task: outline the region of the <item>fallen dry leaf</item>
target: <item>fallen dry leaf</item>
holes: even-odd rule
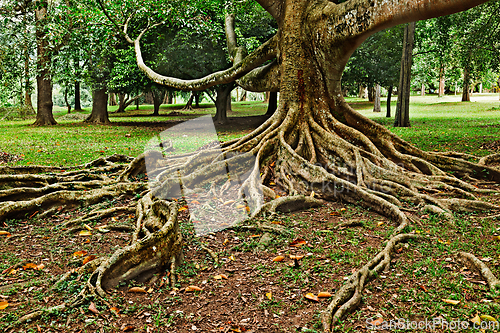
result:
[[[184,211],[188,209],[188,207],[187,206],[183,206],[179,208],[178,212]]]
[[[112,307],[111,306],[110,311],[116,315],[117,316],[119,315],[119,311],[121,311],[116,307]]]
[[[31,269],[36,270],[38,269],[38,265],[37,265],[33,263],[28,263],[22,267],[24,268],[22,269],[26,270]]]
[[[290,257],[289,255],[290,259],[295,260],[300,260],[305,257],[302,255],[290,255]]]
[[[90,236],[92,235],[91,231],[87,230],[83,230],[79,232],[79,236]]]
[[[473,324],[480,325],[481,321],[480,317],[477,315],[471,319],[470,320]]]
[[[269,292],[264,295],[270,300],[272,300],[272,292]]]
[[[225,202],[224,201],[223,206],[229,205],[235,202],[235,200],[229,200]]]
[[[124,324],[120,327],[121,331],[126,332],[134,331],[135,330],[135,326]]]
[[[146,290],[144,288],[138,287],[133,287],[128,290],[129,293],[146,293]]]
[[[319,300],[318,296],[317,296],[312,293],[307,293],[305,296],[305,298],[312,301],[319,302]]]
[[[482,315],[478,317],[482,320],[480,321],[483,321],[497,322],[497,320],[493,317],[489,315]]]
[[[229,278],[224,274],[221,274],[214,276],[215,281],[216,280],[220,280],[224,279],[226,280]]]
[[[8,307],[9,305],[9,303],[4,301],[0,302],[0,310],[2,310]]]
[[[384,321],[382,317],[381,317],[377,318],[378,319],[372,321],[371,324],[377,326],[377,325],[381,325],[383,322]]]
[[[327,298],[332,297],[332,294],[328,292],[322,292],[318,293],[317,297],[320,298]]]
[[[93,313],[97,315],[99,314],[99,312],[96,307],[94,302],[91,302],[88,309]]]
[[[85,257],[82,263],[84,265],[93,260],[97,258],[95,255],[90,255],[86,257]]]
[[[442,299],[442,301],[449,304],[456,305],[460,303],[460,301],[447,299]]]
[[[303,239],[301,238],[296,238],[296,239],[292,241],[289,245],[291,247],[300,247],[308,243]]]
[[[6,231],[0,231],[0,235],[4,235],[10,237],[11,235],[12,234]]]
[[[80,251],[78,251],[73,253],[73,256],[76,257],[82,257],[88,254],[88,252],[84,250]]]
[[[280,262],[284,260],[286,258],[283,256],[278,256],[274,258],[271,260],[275,262]]]
[[[192,203],[190,204],[200,204],[200,202],[196,200],[194,200],[190,202]]]
[[[203,291],[203,289],[197,286],[189,286],[185,288],[186,293],[187,292],[202,291]]]

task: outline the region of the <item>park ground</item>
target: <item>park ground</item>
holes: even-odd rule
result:
[[[268,223],[284,227],[289,232],[276,234],[236,227],[197,238],[188,220],[188,209],[179,213],[184,240],[185,263],[179,268],[177,288],[169,289],[162,275],[151,285],[132,281],[111,292],[107,304],[97,301],[14,328],[12,332],[321,332],[320,312],[328,305],[328,297],[316,299],[307,294],[335,293],[348,276],[379,252],[395,226],[388,219],[358,206],[340,202],[329,202],[321,207],[293,213],[262,217]],[[421,213],[410,208],[406,210],[416,222],[407,231],[423,235],[422,240],[409,242],[397,248],[391,267],[367,286],[361,306],[337,326],[338,332],[366,332],[370,319],[378,322],[402,319],[406,322],[440,321],[435,332],[446,332],[446,326],[458,321],[472,325],[471,319],[480,315],[500,319],[499,295],[491,294],[481,276],[457,257],[459,251],[470,252],[483,260],[496,275],[500,275],[500,225],[498,213],[484,212],[455,215],[455,224],[451,226],[439,216]],[[88,210],[84,207],[76,210],[62,210],[50,218],[38,218],[43,212],[17,220],[9,220],[0,229],[6,235],[0,235],[0,304],[9,304],[6,308],[0,307],[0,330],[33,310],[62,303],[83,287],[83,281],[70,280],[55,288],[51,288],[58,276],[78,267],[91,256],[104,256],[127,244],[130,235],[117,231],[107,231],[105,226],[133,224],[134,216],[130,214],[89,222],[90,234],[60,228],[64,222],[85,214]],[[180,122],[215,112],[211,104],[190,111],[181,110],[182,105],[162,106],[159,117],[151,117],[152,107],[130,108],[125,114],[110,114],[111,126],[92,126],[81,122],[89,110],[68,115],[63,111],[56,113],[57,126],[39,128],[30,126],[32,119],[3,119],[0,123],[0,163],[12,165],[78,165],[114,153],[138,156],[153,136]],[[412,128],[391,129],[406,140],[425,150],[456,151],[482,156],[500,152],[500,103],[496,94],[474,95],[471,103],[460,103],[460,96],[434,97],[413,97],[411,112]],[[263,122],[266,105],[261,102],[234,103],[228,124],[216,128],[222,142],[243,135]],[[374,114],[370,103],[357,99],[349,99],[356,110],[389,127],[393,122],[383,114]],[[494,194],[483,195],[480,199],[500,205],[500,184],[484,183],[476,186],[497,190]],[[105,203],[103,207],[127,205],[130,199],[116,198]],[[215,266],[211,256],[201,249],[202,244],[218,254],[221,265]],[[200,287],[201,291],[185,291],[188,286]],[[289,255],[304,256],[296,263]],[[138,294],[130,292],[131,287],[140,287]],[[188,204],[197,198],[186,198]]]

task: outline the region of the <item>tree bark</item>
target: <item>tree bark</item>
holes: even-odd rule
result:
[[[425,85],[426,84],[422,83],[421,88],[421,96],[424,97],[425,95]]]
[[[387,108],[386,117],[391,117],[391,101],[393,89],[393,88],[392,84],[388,89],[387,104]]]
[[[363,99],[367,98],[367,88],[361,85],[359,87],[359,91],[358,98],[362,98]]]
[[[216,114],[214,117],[214,122],[221,124],[227,124],[227,104],[228,104],[227,100],[234,86],[232,83],[228,85],[222,86],[217,87],[216,92],[216,98],[215,102],[216,110]]]
[[[375,98],[375,87],[371,86],[369,86],[367,92],[368,90],[368,101],[370,102],[374,102]]]
[[[68,100],[68,88],[65,88],[64,94],[64,98],[67,109],[67,113],[70,114],[71,112],[71,106]]]
[[[375,88],[374,99],[374,107],[373,112],[381,112],[381,88],[379,84],[376,84]]]
[[[24,104],[32,113],[34,110],[31,98],[30,72],[29,63],[30,65],[29,46],[27,40],[24,49],[24,86],[25,90],[24,95]],[[28,33],[27,31],[24,33]]]
[[[154,110],[152,115],[155,116],[159,116],[159,112],[161,105],[162,100],[163,102],[165,91],[163,90],[159,90],[155,89],[152,93],[153,97],[153,102]]]
[[[192,105],[194,98],[194,92],[191,92],[190,96],[188,100],[183,108],[183,109],[187,110],[191,110],[192,109]]]
[[[110,93],[109,96],[109,106],[114,106],[118,105],[116,99],[115,93]]]
[[[194,96],[195,108],[200,108],[200,104],[202,95],[202,92],[197,92],[199,91],[195,92]]]
[[[468,67],[467,66],[464,68],[463,81],[463,87],[462,98],[462,102],[470,102],[470,76]]]
[[[265,115],[269,117],[273,115],[275,112],[277,108],[278,104],[278,93],[276,92],[270,92],[269,95],[269,99],[267,111]]]
[[[42,1],[37,1],[37,7],[35,11],[36,38],[37,48],[37,66],[38,72],[37,79],[37,115],[34,125],[38,126],[51,125],[57,124],[53,116],[52,85],[52,79],[49,71],[50,57],[48,50],[49,46],[46,38],[45,27],[45,22],[47,18],[47,12],[48,2],[44,0]]]
[[[108,107],[108,96],[106,92],[106,87],[93,91],[93,98],[92,111],[89,117],[85,121],[85,123],[100,124],[110,124],[107,107]]]
[[[409,112],[409,107],[411,88],[411,77],[412,55],[414,44],[415,27],[417,23],[412,22],[405,27],[401,65],[400,79],[398,91],[398,97],[394,127],[410,127]]]
[[[79,81],[75,81],[74,87],[75,93],[74,111],[80,111],[82,110],[81,103],[81,96],[80,83]]]
[[[441,65],[439,75],[439,84],[438,93],[438,97],[443,97],[445,93],[445,84],[444,69],[444,65]]]
[[[247,91],[245,90],[244,89],[240,97],[239,101],[242,102],[246,101],[247,99]]]
[[[226,112],[232,111],[232,100],[230,92],[227,97],[226,110]]]

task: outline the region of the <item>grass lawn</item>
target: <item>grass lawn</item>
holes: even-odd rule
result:
[[[136,156],[142,152],[147,142],[157,134],[176,123],[203,115],[216,113],[213,105],[203,104],[201,109],[190,111],[182,111],[183,104],[162,106],[159,117],[151,117],[152,107],[147,105],[141,106],[140,111],[131,106],[124,115],[111,113],[118,107],[110,107],[112,126],[98,126],[83,124],[80,120],[76,120],[78,113],[68,117],[63,109],[55,108],[55,117],[60,125],[48,127],[32,127],[33,119],[23,120],[0,121],[0,151],[25,157],[15,164],[74,165],[85,163],[104,155],[110,155],[115,153]],[[371,103],[353,98],[347,99],[356,110],[380,123],[384,124],[406,140],[425,150],[437,150],[441,151],[454,150],[482,156],[496,151],[500,145],[500,105],[496,94],[474,95],[472,103],[460,103],[460,96],[447,96],[443,98],[412,96],[411,128],[391,128],[393,118],[385,118],[385,109],[382,115],[373,113]],[[230,117],[243,117],[261,115],[266,112],[266,104],[259,102],[233,102],[233,112],[228,113]],[[231,120],[229,125],[218,130],[220,140],[228,140],[248,132],[230,125],[236,120]],[[81,113],[80,119],[90,112],[87,110]],[[396,102],[394,98],[392,112],[394,115]]]

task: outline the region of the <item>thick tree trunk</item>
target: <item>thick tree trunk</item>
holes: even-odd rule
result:
[[[227,98],[226,107],[226,112],[232,111],[232,103],[231,94],[228,94]]]
[[[92,111],[89,117],[85,121],[85,123],[100,124],[110,124],[107,107],[108,107],[108,96],[106,92],[106,88],[101,88],[101,89],[93,91],[93,98]]]
[[[464,69],[463,80],[463,87],[462,98],[462,102],[470,102],[470,77],[469,70],[466,66]]]
[[[373,112],[381,112],[381,88],[379,84],[378,83],[375,87],[374,102],[374,107]]]
[[[154,103],[154,101],[153,92],[152,91],[148,92],[145,96],[145,104],[148,104],[153,105]]]
[[[163,102],[165,91],[161,90],[154,90],[153,93],[153,101],[154,111],[152,115],[155,116],[159,116],[159,112],[161,105],[162,100]]]
[[[74,110],[76,111],[80,111],[82,110],[81,105],[81,96],[80,83],[79,81],[75,81],[74,87],[75,93],[75,101]]]
[[[195,106],[193,107],[197,108],[200,108],[200,104],[202,95],[202,92],[195,92],[194,97]]]
[[[275,112],[277,108],[278,98],[278,92],[269,92],[269,99],[267,111],[265,115],[269,117],[273,115]]]
[[[215,102],[216,110],[216,114],[214,117],[214,122],[221,124],[227,124],[227,100],[233,88],[233,83],[228,85],[222,86],[217,87],[216,92],[216,98]]]
[[[439,84],[438,93],[438,97],[443,97],[445,93],[445,83],[444,70],[444,66],[443,64],[440,68],[439,77]]]
[[[388,89],[387,104],[387,108],[386,117],[391,117],[391,101],[393,89],[393,88],[392,84]]]
[[[38,1],[35,13],[36,36],[37,46],[37,67],[38,71],[37,80],[37,87],[38,91],[37,96],[37,115],[34,125],[40,126],[57,124],[53,116],[52,85],[52,80],[49,70],[50,58],[48,50],[49,45],[46,39],[45,27],[44,27],[47,14],[47,9],[48,5],[47,1]]]
[[[401,63],[401,69],[399,86],[398,91],[398,97],[394,127],[410,127],[409,112],[409,107],[411,88],[411,77],[412,55],[414,44],[415,26],[415,22],[413,22],[408,24],[405,28],[403,46],[403,53]]]
[[[375,98],[375,87],[371,86],[370,87],[369,86],[367,90],[368,92],[368,101],[370,102],[374,102]]]

